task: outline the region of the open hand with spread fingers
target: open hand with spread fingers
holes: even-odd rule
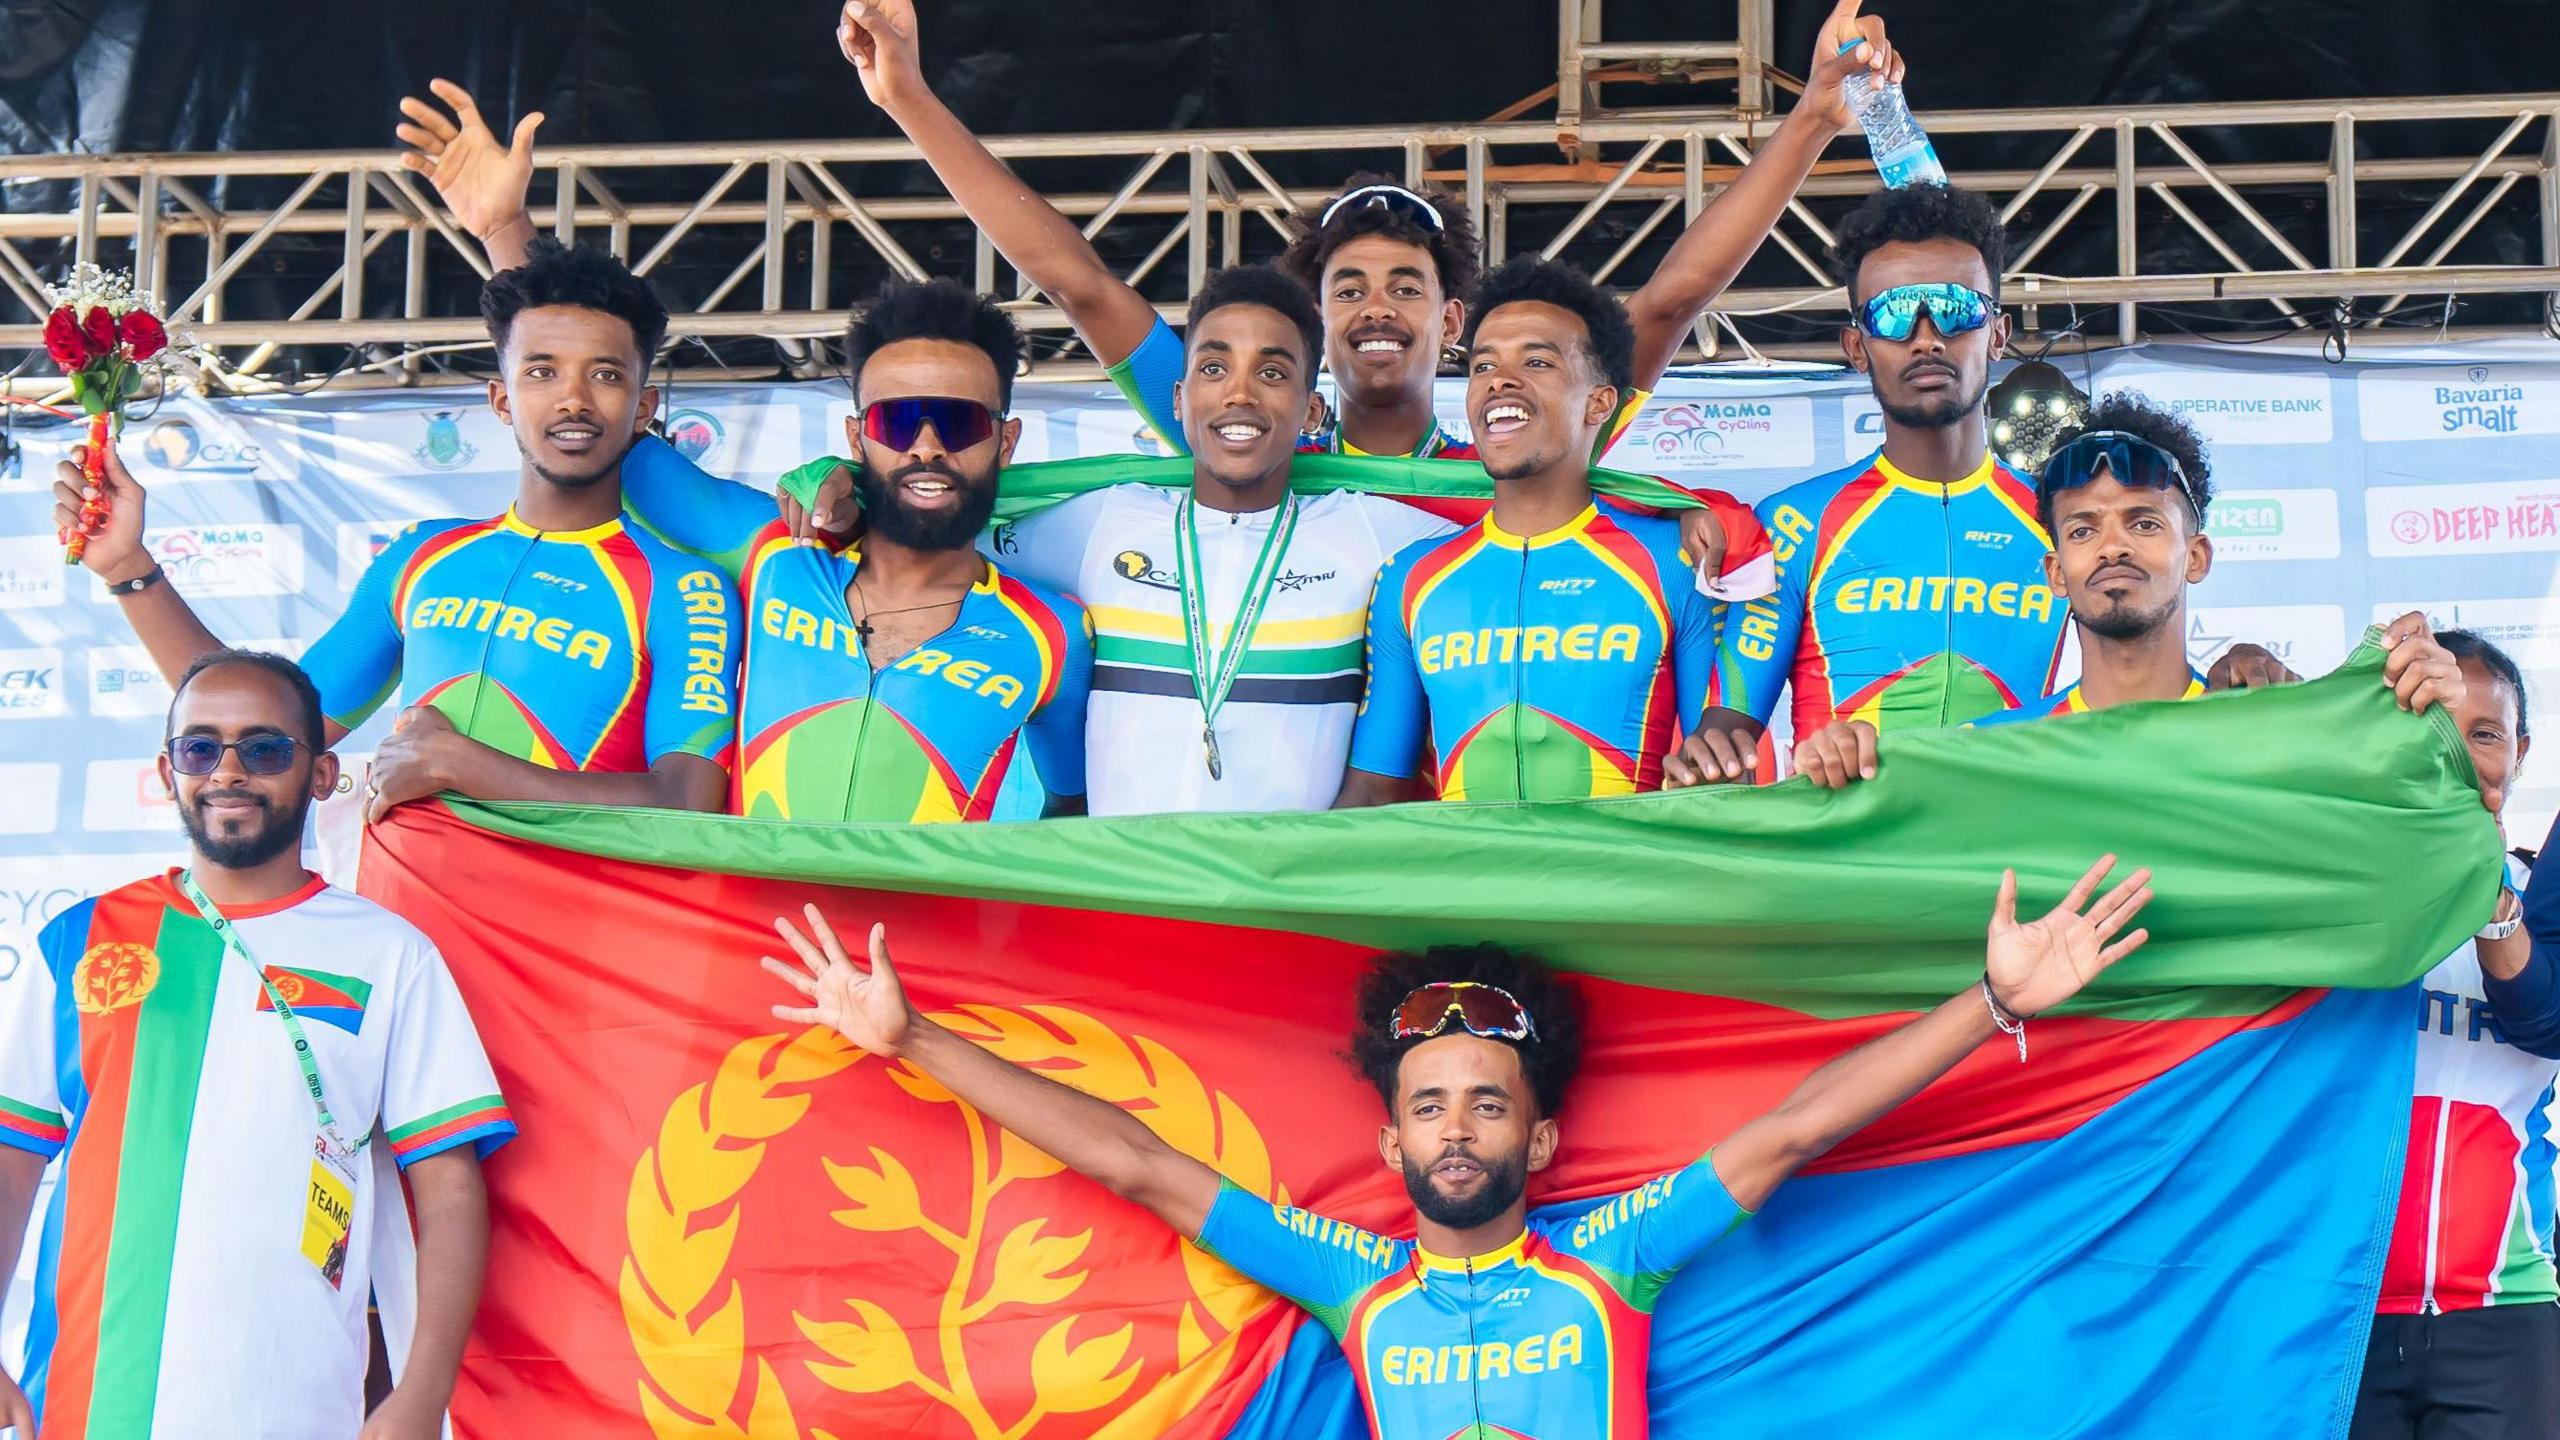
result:
[[[760,964],[813,1003],[805,1006],[773,1005],[774,1017],[793,1024],[827,1026],[870,1054],[886,1058],[900,1058],[914,1031],[923,1023],[905,995],[887,946],[884,925],[874,923],[869,934],[869,970],[856,966],[817,905],[803,906],[810,933],[805,936],[788,917],[776,917],[775,929],[799,958],[796,966],[766,955]]]
[[[2092,904],[2091,897],[2116,865],[2116,857],[2108,854],[2095,863],[2052,910],[2032,922],[2020,923],[2017,917],[2017,879],[2014,871],[2004,871],[1988,933],[1986,972],[1993,995],[2003,1010],[2020,1019],[2030,1018],[2072,998],[2109,966],[2141,947],[2149,937],[2147,929],[2125,929],[2152,898],[2150,869],[2135,870]]]

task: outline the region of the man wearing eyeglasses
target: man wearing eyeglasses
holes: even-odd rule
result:
[[[1568,1218],[1531,1215],[1528,1178],[1555,1160],[1566,1092],[1579,1058],[1584,1023],[1571,991],[1534,959],[1488,944],[1380,957],[1356,994],[1352,1059],[1386,1107],[1376,1152],[1415,1203],[1411,1238],[1383,1235],[1265,1198],[1170,1145],[1125,1109],[1003,1060],[921,1015],[905,996],[881,926],[871,927],[867,970],[853,962],[815,905],[804,910],[812,935],[776,920],[799,963],[761,962],[809,1003],[773,1007],[785,1023],[829,1026],[866,1052],[912,1065],[1007,1130],[1162,1220],[1206,1252],[1306,1309],[1344,1349],[1378,1440],[1503,1436],[1633,1440],[1648,1433],[1646,1382],[1653,1302],[1678,1271],[1762,1205],[1790,1176],[2004,1033],[2016,1036],[2024,1059],[2026,1020],[2062,1002],[2148,938],[2131,924],[2150,898],[2146,869],[2097,894],[2115,861],[2104,858],[2040,920],[2017,921],[2015,876],[2002,877],[1990,922],[1985,977],[1917,1019],[1820,1067],[1774,1109],[1741,1125],[1700,1159]]]
[[[0,1428],[53,1440],[187,1434],[302,1440],[433,1440],[439,1433],[481,1286],[489,1235],[480,1161],[517,1133],[458,992],[429,940],[394,914],[306,872],[300,862],[305,816],[338,779],[316,688],[293,662],[268,654],[216,650],[178,675],[160,770],[191,848],[188,866],[86,899],[44,928],[37,957],[0,982],[0,1275],[13,1272],[39,1177],[57,1155],[62,1169],[41,1234],[28,1364],[17,1380],[0,1373]],[[415,1211],[416,1311],[400,1381],[369,1419],[364,1412],[368,1303],[376,1270],[377,1205],[396,1205],[404,1181]],[[401,1179],[379,1170],[372,1146],[384,1146]]]
[[[737,597],[729,576],[632,525],[622,515],[623,462],[658,401],[647,375],[668,318],[647,284],[607,255],[543,243],[484,287],[481,306],[503,375],[488,382],[488,404],[511,428],[523,460],[515,502],[497,517],[434,519],[410,527],[371,562],[344,611],[303,657],[323,696],[332,746],[398,691],[408,706],[376,752],[367,781],[367,817],[446,790],[476,798],[719,810],[736,733],[734,684],[740,647]],[[84,555],[170,679],[221,644],[143,547],[145,494],[110,451],[104,471],[111,515]],[[57,467],[56,524],[77,525],[84,483],[76,463]]]

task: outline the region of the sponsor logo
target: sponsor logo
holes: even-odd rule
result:
[[[186,526],[152,530],[145,535],[146,547],[181,593],[191,599],[291,595],[301,591],[304,559],[299,525],[253,523],[247,524]],[[92,579],[92,596],[103,603],[109,598],[104,585]]]
[[[1275,577],[1275,586],[1280,593],[1296,592],[1316,584],[1334,580],[1338,574],[1338,569],[1306,574],[1285,571]]]
[[[531,578],[538,582],[566,593],[580,593],[590,587],[585,582],[544,571],[538,570],[533,572]]]
[[[439,471],[458,470],[470,464],[479,454],[478,447],[470,443],[462,432],[462,411],[457,409],[431,410],[425,417],[425,433],[421,442],[411,453],[411,458],[427,469]]]
[[[60,767],[54,763],[0,763],[0,794],[8,795],[9,803],[0,807],[0,835],[42,835],[52,833],[57,823]]]
[[[2414,609],[2426,614],[2430,628],[2439,631],[2458,628],[2474,632],[2505,650],[2524,670],[2560,670],[2560,605],[2546,598],[2507,598],[2376,602],[2369,617],[2372,623],[2385,624]]]
[[[2560,371],[2547,366],[2512,364],[2506,365],[2431,366],[2384,369],[2360,375],[2358,383],[2361,438],[2377,441],[2493,438],[2560,432]]]
[[[1114,557],[1113,567],[1122,578],[1153,588],[1179,590],[1179,580],[1175,574],[1158,566],[1151,557],[1138,550],[1124,550]]]
[[[2331,380],[2325,375],[2256,374],[2211,370],[2147,370],[2111,376],[2101,393],[2135,389],[2190,421],[2211,445],[2324,444],[2333,439],[2333,396]]]
[[[60,604],[64,599],[66,569],[60,548],[50,535],[0,538],[0,609],[44,608]]]
[[[1856,460],[1871,454],[1881,445],[1884,435],[1884,420],[1878,403],[1870,392],[1844,397],[1842,416],[1843,460]]]
[[[59,649],[0,650],[0,719],[51,719],[69,713],[61,680],[62,660]]]
[[[975,624],[964,626],[962,633],[977,638],[993,642],[1000,642],[1012,638],[1009,632]]]
[[[144,646],[96,646],[87,651],[90,713],[104,717],[135,718],[165,714],[172,693]]]
[[[156,832],[177,835],[176,803],[158,774],[156,761],[135,762],[129,759],[92,760],[85,770],[82,812],[82,827],[91,832]]]
[[[726,437],[725,429],[717,418],[708,412],[685,407],[671,412],[664,421],[665,439],[688,462],[703,465],[719,450]]]
[[[243,437],[209,434],[194,421],[182,416],[158,421],[142,431],[138,447],[147,463],[165,471],[205,474],[252,475],[258,473],[267,458],[261,446]]]
[[[36,960],[38,935],[47,924],[84,899],[150,868],[150,857],[129,855],[49,855],[41,858],[0,862],[0,983],[11,979],[21,964]]]
[[[1811,400],[1799,398],[1755,398],[1751,399],[1683,399],[1647,410],[1630,427],[1620,446],[1661,470],[1780,469],[1811,463]]]
[[[2544,552],[2560,547],[2560,481],[2542,480],[2439,485],[2374,487],[2366,491],[2368,548],[2376,557]]]
[[[2230,491],[2214,496],[2207,518],[2206,533],[2214,541],[2216,560],[2232,561],[2334,559],[2339,553],[2337,498],[2333,490]]]
[[[2186,640],[2189,662],[2199,670],[2207,669],[2234,645],[2245,643],[2263,646],[2295,672],[2308,678],[2325,674],[2342,662],[2347,651],[2345,609],[2330,605],[2202,607],[2190,610]]]
[[[1598,582],[1592,577],[1561,577],[1539,581],[1538,589],[1543,593],[1572,597],[1582,595],[1593,589]]]
[[[1978,530],[1966,530],[1962,536],[1965,542],[1991,548],[2005,548],[2017,538],[2015,532],[2009,532]]]

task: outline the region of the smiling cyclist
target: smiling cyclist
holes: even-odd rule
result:
[[[1348,1355],[1371,1432],[1381,1440],[1508,1436],[1523,1440],[1633,1440],[1648,1433],[1646,1382],[1653,1303],[1672,1276],[1764,1202],[1792,1174],[1935,1080],[1996,1035],[2061,1002],[2148,937],[2130,924],[2149,899],[2148,871],[2137,870],[2092,904],[2113,857],[2088,870],[2056,909],[2025,925],[2015,918],[2015,876],[2003,876],[1990,923],[1985,977],[1921,1017],[1820,1067],[1774,1109],[1742,1125],[1699,1159],[1568,1219],[1530,1215],[1526,1187],[1560,1149],[1559,1117],[1580,1052],[1583,1024],[1572,993],[1535,960],[1490,944],[1381,956],[1358,989],[1351,1053],[1386,1107],[1379,1161],[1401,1177],[1417,1211],[1411,1238],[1388,1237],[1264,1198],[1169,1145],[1125,1109],[1003,1060],[919,1014],[903,992],[881,926],[870,930],[868,972],[850,960],[815,905],[805,910],[814,940],[785,919],[776,923],[801,963],[762,962],[810,1003],[773,1009],[787,1023],[829,1026],[872,1055],[908,1062],[1003,1128],[1163,1220],[1206,1252],[1299,1305],[1329,1331]]]

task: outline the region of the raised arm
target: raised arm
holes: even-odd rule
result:
[[[1197,1239],[1219,1194],[1221,1179],[1217,1171],[1171,1147],[1128,1111],[1005,1061],[921,1015],[906,997],[887,947],[884,927],[874,924],[869,935],[869,972],[853,963],[816,905],[803,907],[812,935],[803,935],[787,916],[775,919],[776,929],[799,958],[797,966],[764,956],[760,963],[812,1003],[799,1007],[775,1005],[772,1014],[787,1023],[828,1026],[871,1055],[910,1063],[1004,1128],[1119,1196],[1152,1212],[1186,1238]]]
[[[1841,81],[1861,69],[1899,80],[1902,68],[1879,18],[1858,16],[1861,0],[1839,0],[1818,36],[1805,94],[1735,180],[1691,223],[1644,286],[1628,299],[1628,312],[1636,332],[1634,385],[1648,391],[1658,383],[1692,325],[1742,270],[1766,238],[1832,138],[1851,122]]]
[[[919,69],[916,14],[912,0],[847,0],[836,34],[866,93],[914,143],[941,182],[1000,252],[1064,310],[1077,331],[1104,365],[1117,365],[1135,352],[1159,320],[1153,308],[1107,266],[1077,226],[1019,180],[932,92]]]
[[[2015,872],[2004,872],[1989,929],[1984,984],[1968,986],[1925,1015],[1822,1066],[1772,1111],[1746,1123],[1713,1150],[1715,1168],[1730,1194],[1745,1210],[1755,1210],[1793,1173],[1913,1096],[1965,1058],[2001,1029],[1996,1013],[2020,1023],[2072,997],[2105,968],[2144,944],[2149,932],[2138,929],[2116,938],[2150,899],[2149,869],[2137,869],[2091,906],[2090,899],[2116,862],[2108,855],[2091,867],[2056,908],[2032,923],[2017,922]]]
[[[126,617],[165,679],[173,686],[196,659],[225,645],[196,615],[145,548],[143,541],[147,496],[111,447],[106,456],[102,483],[110,509],[102,527],[87,540],[82,563],[112,589]],[[88,486],[83,471],[87,446],[74,446],[71,460],[56,465],[54,523],[64,534],[77,524]],[[150,583],[138,590],[127,587],[146,578]]]
[[[535,134],[545,117],[541,112],[530,113],[518,121],[508,145],[500,145],[469,93],[456,83],[437,77],[428,88],[452,110],[450,115],[428,100],[404,96],[399,107],[408,120],[395,127],[395,134],[409,149],[400,156],[404,167],[427,178],[467,232],[483,244],[495,269],[509,269],[524,263],[537,232],[526,209]]]

